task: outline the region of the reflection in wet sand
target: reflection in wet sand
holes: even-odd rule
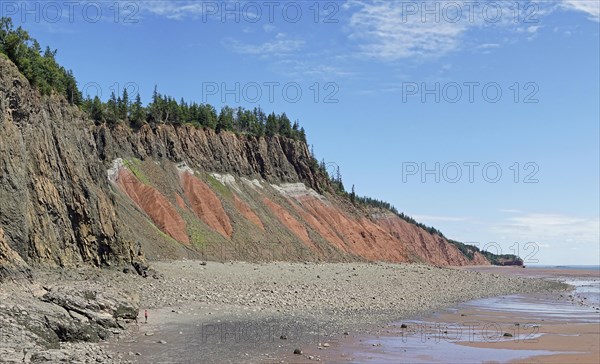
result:
[[[600,363],[600,277],[596,276],[597,272],[583,273],[580,279],[570,272],[564,275],[546,272],[546,277],[566,281],[575,287],[571,292],[496,297],[471,301],[432,316],[421,319],[392,324],[383,335],[356,339],[351,343],[343,343],[336,354],[338,361],[358,363],[514,363],[526,362],[555,363]],[[513,270],[519,275],[527,275],[521,270]],[[539,271],[532,275],[540,277]]]

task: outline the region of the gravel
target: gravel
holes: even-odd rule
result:
[[[155,278],[123,273],[123,268],[107,269],[82,268],[71,270],[34,270],[35,281],[28,289],[22,284],[5,284],[0,287],[0,324],[17,324],[13,315],[36,312],[36,301],[29,299],[28,304],[20,304],[37,289],[55,289],[59,287],[80,287],[101,292],[126,292],[140,297],[140,311],[149,310],[148,326],[143,324],[143,317],[121,333],[116,333],[110,344],[80,343],[61,343],[51,349],[37,348],[30,343],[18,342],[30,340],[26,334],[10,340],[21,352],[12,352],[15,361],[34,357],[41,362],[52,362],[65,357],[74,362],[155,362],[177,358],[177,362],[238,362],[241,354],[277,358],[293,353],[295,349],[323,342],[332,342],[335,336],[372,332],[388,323],[425,314],[469,300],[486,297],[512,294],[542,292],[563,289],[565,285],[552,281],[411,264],[363,263],[292,263],[278,262],[259,264],[236,262],[222,263],[193,261],[153,262],[152,267],[158,274]],[[271,332],[272,338],[257,343],[240,340],[221,346],[223,340],[199,340],[201,330],[209,325],[245,325],[249,323],[281,328],[296,324],[306,335],[299,338],[288,330]],[[24,355],[19,345],[30,348],[30,354]],[[0,354],[11,353],[6,346],[0,346]],[[202,357],[195,356],[194,352],[202,352]],[[192,352],[188,345],[196,345]]]

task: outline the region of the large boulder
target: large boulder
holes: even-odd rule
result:
[[[42,297],[42,300],[53,303],[72,313],[72,316],[77,317],[81,320],[85,318],[105,328],[120,328],[119,320],[134,320],[138,317],[140,297],[136,294],[120,292],[101,292],[94,290],[82,290],[64,287],[51,288],[52,289]]]

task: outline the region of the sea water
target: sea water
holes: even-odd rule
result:
[[[549,269],[568,270],[594,270],[599,272],[600,274],[600,265],[529,265],[526,267],[531,268]]]
[[[600,265],[535,265],[528,268],[537,269],[570,270],[595,271],[598,273],[595,277],[581,278],[572,278],[561,279],[562,281],[575,287],[574,293],[579,296],[584,297],[588,305],[596,306],[596,307],[600,306]]]
[[[556,354],[561,352],[542,350],[514,350],[476,347],[459,345],[451,340],[435,340],[436,336],[429,337],[421,335],[405,335],[401,337],[395,336],[371,338],[365,342],[367,346],[362,346],[362,350],[354,351],[354,360],[361,362],[384,363],[416,363],[477,362],[497,362],[500,357],[502,361],[522,361],[533,356]],[[499,312],[499,317],[507,317],[525,315],[540,318],[539,326],[544,318],[567,323],[600,323],[600,314],[591,308],[600,307],[600,266],[590,265],[580,266],[529,266],[528,268],[537,268],[561,270],[596,270],[599,274],[589,277],[562,277],[558,279],[574,287],[572,294],[580,298],[586,297],[584,305],[561,302],[550,299],[532,301],[527,295],[515,295],[495,297],[476,300],[461,304],[453,309],[449,309],[450,312],[457,312],[466,308],[475,311],[480,308],[493,308]],[[528,339],[537,338],[542,334],[531,335],[531,331],[523,330],[524,334]],[[382,345],[382,350],[369,350],[370,345],[377,346]],[[426,322],[413,321],[413,325],[426,326]],[[487,317],[470,317],[475,320],[480,319],[486,321]],[[519,335],[509,340],[519,339],[524,340]],[[448,337],[452,337],[452,333],[448,333]]]

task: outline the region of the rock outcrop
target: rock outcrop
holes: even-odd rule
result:
[[[27,262],[39,265],[73,265],[84,262],[100,265],[119,260],[128,256],[126,244],[120,239],[121,227],[106,177],[106,169],[98,158],[98,150],[88,122],[82,119],[80,110],[69,106],[64,99],[56,97],[42,97],[33,89],[12,63],[0,56],[0,226],[4,231],[8,245]]]
[[[0,58],[0,275],[15,271],[26,272],[28,266],[75,266],[82,263],[95,265],[132,264],[145,255],[150,259],[189,258],[259,260],[256,255],[240,254],[251,249],[268,253],[269,259],[297,260],[423,262],[441,265],[490,264],[486,258],[477,253],[470,259],[442,237],[430,233],[386,211],[354,206],[346,199],[332,193],[330,182],[315,166],[305,143],[281,137],[261,138],[186,126],[146,125],[136,131],[124,125],[97,125],[86,119],[80,110],[59,97],[41,97],[10,61]],[[280,251],[272,255],[274,247]]]
[[[0,284],[5,277],[9,277],[20,276],[30,278],[30,271],[29,267],[19,254],[14,251],[6,242],[3,229],[0,227]]]
[[[37,283],[11,282],[0,289],[0,332],[2,341],[0,347],[0,362],[12,363],[103,362],[115,362],[107,355],[102,354],[99,347],[86,345],[106,340],[126,329],[128,325],[137,320],[139,309],[139,298],[136,293],[127,293],[108,287],[79,288],[70,284],[52,287],[44,287]]]

